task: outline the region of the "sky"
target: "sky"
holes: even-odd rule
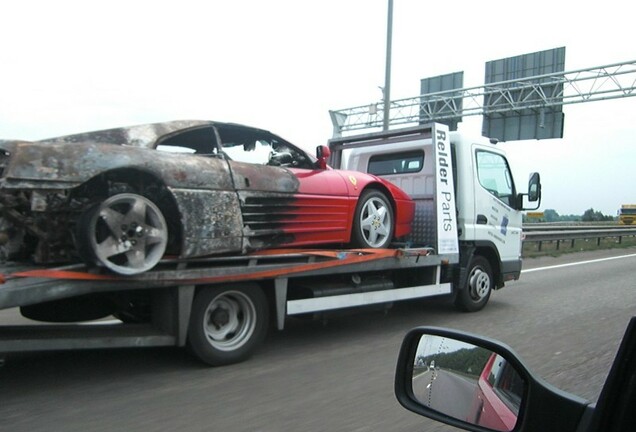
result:
[[[232,0],[128,1],[20,0],[0,4],[0,138],[34,140],[78,132],[177,119],[205,119],[240,123],[270,130],[311,152],[333,136],[329,110],[347,108],[381,101],[385,75],[387,0]],[[484,62],[559,47],[566,46],[566,71],[636,60],[633,31],[636,2],[608,0],[591,8],[578,1],[459,1],[394,0],[391,99],[418,96],[420,79],[463,70],[465,88],[483,84]],[[636,120],[636,98],[566,105],[564,139],[504,143],[519,189],[525,189],[530,171],[541,172],[543,187],[542,209],[554,209],[560,214],[580,214],[590,208],[613,216],[622,203],[636,203]],[[469,134],[481,134],[480,118],[469,118],[458,129]]]

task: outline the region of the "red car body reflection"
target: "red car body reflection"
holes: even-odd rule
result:
[[[484,367],[478,381],[478,385],[474,395],[473,402],[467,421],[472,423],[499,431],[512,431],[517,423],[517,418],[524,385],[522,379],[510,364],[502,357],[494,353],[489,358]]]

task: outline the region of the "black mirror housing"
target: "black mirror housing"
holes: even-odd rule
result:
[[[422,327],[411,330],[405,337],[399,355],[395,378],[395,393],[399,403],[407,409],[421,415],[450,425],[468,430],[481,432],[497,430],[519,431],[554,430],[575,432],[589,403],[584,400],[553,387],[531,373],[515,352],[505,345],[497,341],[463,332],[433,327]],[[423,360],[417,356],[421,348],[420,342],[427,336],[434,336],[444,340],[446,345],[470,344],[476,348],[487,350],[503,359],[518,373],[524,384],[515,424],[499,429],[494,429],[481,425],[479,421],[458,416],[452,416],[431,407],[429,398],[425,404],[414,392],[414,382],[418,372],[414,370]],[[434,365],[429,360],[427,368],[439,370],[439,361]],[[447,391],[440,385],[441,392]]]
[[[541,197],[541,189],[540,174],[537,172],[533,172],[530,177],[528,187],[528,201],[533,202],[540,201]]]
[[[530,178],[528,184],[528,193],[521,193],[517,194],[515,204],[515,208],[518,210],[535,210],[539,208],[541,203],[542,189],[540,178],[540,174],[537,172],[535,172],[530,175]],[[536,203],[534,207],[527,207],[525,202],[534,202]],[[528,199],[524,199],[525,196]]]

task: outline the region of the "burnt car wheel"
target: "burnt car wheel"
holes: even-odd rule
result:
[[[142,273],[153,268],[163,256],[167,247],[168,235],[167,223],[160,209],[146,197],[132,193],[122,193],[110,197],[98,205],[88,210],[80,219],[78,226],[78,239],[80,253],[88,253],[95,263],[123,275],[133,275]]]
[[[370,248],[381,248],[388,247],[393,237],[394,223],[393,210],[391,205],[384,193],[376,190],[368,190],[363,192],[359,199],[354,217],[353,232],[352,240],[355,247]]]

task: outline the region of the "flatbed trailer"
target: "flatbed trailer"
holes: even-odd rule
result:
[[[328,311],[377,304],[389,304],[396,301],[450,294],[452,284],[440,281],[444,266],[456,261],[457,257],[436,255],[432,248],[402,248],[391,249],[338,250],[334,249],[296,250],[271,250],[249,255],[190,260],[164,260],[154,270],[132,277],[96,271],[79,264],[61,267],[45,267],[10,265],[4,267],[0,289],[0,309],[21,307],[24,315],[55,322],[58,318],[54,311],[61,310],[59,321],[91,318],[91,304],[102,304],[111,297],[113,306],[129,301],[131,312],[101,325],[70,324],[0,325],[0,353],[74,349],[173,346],[189,346],[200,359],[209,364],[216,365],[238,362],[250,356],[263,339],[271,321],[282,331],[288,316],[315,315]],[[82,309],[75,319],[68,313],[74,309]],[[101,307],[94,314],[104,313]]]

